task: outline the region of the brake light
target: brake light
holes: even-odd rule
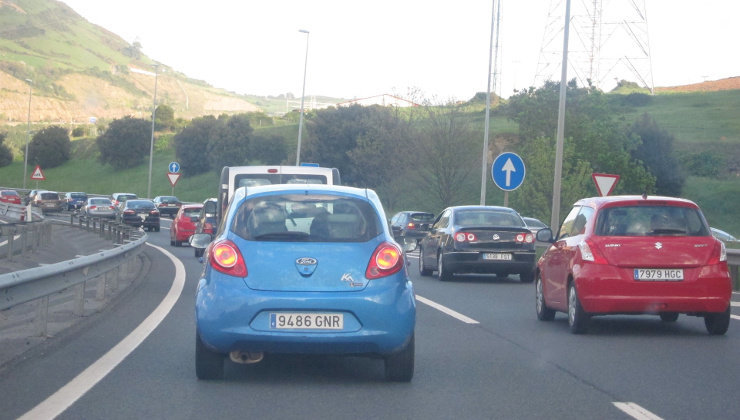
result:
[[[366,278],[371,279],[375,279],[387,276],[399,272],[403,267],[403,259],[401,250],[396,246],[385,241],[376,248],[371,258],[365,273]]]
[[[278,170],[276,169],[271,169],[273,168],[269,169],[266,171],[269,173],[278,173]]]
[[[93,205],[89,207],[90,210],[94,210],[98,207]]]
[[[717,264],[721,262],[727,262],[727,253],[725,243],[717,239],[718,244],[716,245],[711,257],[709,259],[707,264],[710,265]]]
[[[534,235],[530,233],[521,233],[516,235],[515,240],[518,243],[525,243],[529,244],[534,242]]]
[[[415,224],[413,222],[409,222],[407,225],[407,229],[415,229]]]
[[[157,216],[159,215],[159,211],[157,210],[151,210],[149,214],[153,216]]]
[[[223,240],[213,244],[208,254],[211,267],[223,273],[237,277],[247,277],[247,268],[244,260],[238,248],[231,240]]]
[[[124,210],[123,214],[129,215],[133,215],[137,213],[133,210],[129,209],[126,210]]]
[[[213,225],[210,223],[206,222],[203,227],[204,233],[212,233],[213,231]]]
[[[592,251],[592,249],[587,241],[583,241],[578,244],[579,252],[580,250],[582,260],[592,262],[596,264],[608,264],[605,258],[597,252]],[[596,250],[595,246],[593,249]]]
[[[454,236],[454,240],[457,242],[473,242],[477,240],[477,236],[473,233],[467,232],[456,232]]]

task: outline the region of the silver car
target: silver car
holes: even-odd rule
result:
[[[91,197],[87,199],[84,205],[80,211],[80,217],[83,218],[89,217],[108,218],[114,218],[116,215],[116,211],[112,201],[108,198]]]

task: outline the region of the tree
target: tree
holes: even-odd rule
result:
[[[172,130],[175,126],[175,122],[174,111],[172,107],[163,103],[162,105],[157,106],[155,114],[155,128],[157,131]]]
[[[248,155],[253,159],[267,165],[276,165],[286,162],[288,155],[288,145],[283,137],[276,135],[267,135],[255,134],[250,142]]]
[[[29,144],[28,151],[28,161],[46,168],[51,168],[56,167],[68,161],[71,155],[71,143],[68,131],[63,127],[54,125],[45,128],[35,134]]]
[[[253,129],[250,124],[248,115],[244,114],[238,114],[230,117],[223,115],[217,121],[217,128],[209,137],[206,149],[209,167],[216,170],[219,174],[223,166],[233,166],[246,165],[249,157],[249,147]]]
[[[190,124],[174,136],[175,154],[183,169],[183,173],[192,174],[197,174],[206,172],[210,167],[209,160],[207,156],[207,147],[212,136],[218,128],[219,122],[214,116],[211,115],[193,119]]]
[[[9,165],[13,160],[13,154],[9,147],[4,143],[5,139],[6,139],[7,133],[0,133],[0,168]]]
[[[654,119],[649,114],[644,114],[631,126],[630,133],[637,139],[638,145],[632,152],[633,158],[642,161],[646,169],[656,178],[655,189],[657,194],[672,196],[680,196],[685,180],[684,175],[673,147],[674,139],[673,135],[660,128]]]
[[[122,169],[131,168],[140,164],[150,152],[151,132],[151,121],[128,116],[121,119],[113,120],[103,134],[98,137],[96,142],[100,151],[100,162],[109,164],[116,169]]]

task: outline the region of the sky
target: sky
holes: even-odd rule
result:
[[[306,69],[305,95],[352,99],[387,94],[409,97],[409,93],[436,102],[470,99],[476,92],[487,92],[491,46],[492,0],[377,0],[371,1],[329,0],[61,0],[86,19],[109,30],[130,43],[139,42],[145,55],[191,77],[237,93],[272,97],[288,93],[300,98]],[[654,87],[690,84],[740,75],[740,56],[733,45],[740,37],[740,25],[735,24],[740,12],[740,2],[729,0],[644,0],[647,21],[630,27],[645,30],[644,45],[649,46],[650,60],[638,50],[637,43],[617,39],[627,26],[611,23],[628,21],[635,16],[628,5],[642,0],[600,0],[603,6],[601,61],[602,74],[610,74],[602,89],[612,88],[616,78],[637,81],[636,77],[615,61],[617,57],[637,57],[632,61],[646,67],[639,72],[652,77]],[[507,97],[517,90],[541,85],[536,78],[543,63],[554,60],[555,79],[560,79],[559,53],[541,59],[540,51],[562,50],[562,30],[550,44],[543,43],[549,21],[563,29],[565,0],[502,0],[500,19],[495,92]],[[570,26],[569,57],[576,57],[587,31]],[[572,0],[571,15],[584,17],[587,0]],[[569,70],[568,80],[576,76]]]

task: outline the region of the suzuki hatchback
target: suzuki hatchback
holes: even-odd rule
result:
[[[262,360],[264,353],[303,353],[377,356],[384,359],[386,379],[394,381],[411,381],[414,370],[414,344],[415,308],[414,291],[406,270],[404,254],[391,235],[380,200],[373,190],[317,184],[313,185],[279,185],[237,188],[214,238],[207,234],[195,234],[190,243],[206,248],[204,270],[198,284],[196,298],[196,374],[199,379],[217,379],[223,376],[225,358],[237,363],[255,363]]]
[[[729,326],[732,289],[724,243],[713,237],[702,213],[696,204],[688,200],[665,197],[616,196],[584,199],[577,202],[566,217],[554,239],[549,228],[537,232],[537,240],[552,243],[539,260],[536,276],[536,312],[539,319],[545,321],[553,320],[556,311],[566,312],[572,333],[585,333],[591,316],[613,314],[656,314],[665,322],[675,322],[680,314],[703,317],[707,331],[714,335],[725,334]]]

